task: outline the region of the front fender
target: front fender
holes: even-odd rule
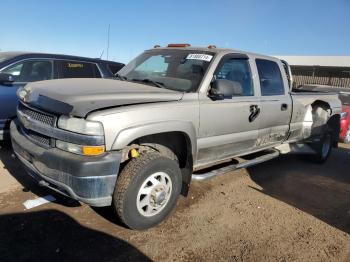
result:
[[[190,140],[191,144],[192,154],[194,161],[197,156],[197,136],[195,128],[193,124],[189,122],[181,121],[164,121],[162,122],[158,122],[141,125],[135,126],[121,130],[117,135],[112,145],[111,150],[120,150],[131,143],[133,141],[139,138],[144,136],[157,134],[169,132],[181,132],[186,134]]]

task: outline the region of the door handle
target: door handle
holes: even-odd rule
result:
[[[259,109],[258,105],[251,105],[250,108],[250,113],[251,113],[249,117],[249,122],[253,122],[258,116],[260,113],[260,107]]]
[[[286,111],[288,108],[288,104],[284,103],[281,105],[281,111]]]

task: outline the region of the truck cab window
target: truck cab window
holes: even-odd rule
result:
[[[8,67],[0,72],[10,74],[14,76],[15,82],[30,82],[46,80],[52,79],[52,61],[48,60],[26,60],[17,63]]]
[[[281,74],[279,67],[277,63],[272,61],[261,59],[256,59],[256,63],[258,71],[260,83],[261,93],[262,97],[263,96],[284,95],[285,91],[283,82]]]
[[[254,96],[254,91],[251,74],[250,67],[247,59],[228,58],[224,59],[218,67],[214,76],[215,79],[224,79],[237,82],[241,85],[243,91],[242,96]]]
[[[59,73],[59,78],[101,78],[101,75],[96,65],[96,64],[77,61],[73,61],[63,60],[62,61],[58,61],[59,69],[60,75]]]

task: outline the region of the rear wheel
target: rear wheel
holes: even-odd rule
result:
[[[331,153],[332,149],[333,140],[332,139],[332,133],[330,132],[326,132],[325,134],[321,136],[320,140],[311,144],[311,147],[315,150],[315,154],[312,158],[315,162],[322,163],[324,163],[328,158]]]
[[[181,177],[181,172],[177,162],[161,155],[156,152],[148,152],[130,160],[119,175],[113,197],[113,203],[118,216],[125,225],[132,229],[146,229],[156,225],[165,219],[176,205],[178,197],[180,193],[182,184]]]

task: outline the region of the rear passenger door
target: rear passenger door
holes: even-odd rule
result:
[[[288,134],[290,121],[291,117],[292,103],[291,97],[289,93],[288,81],[284,73],[282,75],[283,70],[282,65],[274,61],[265,59],[256,59],[256,64],[260,86],[261,95],[260,106],[260,116],[258,140],[256,146],[259,148],[270,146],[274,144],[278,144],[285,140]]]
[[[96,64],[94,63],[77,61],[69,60],[56,60],[55,62],[55,66],[58,73],[58,77],[59,79],[64,78],[101,78],[101,74]]]

